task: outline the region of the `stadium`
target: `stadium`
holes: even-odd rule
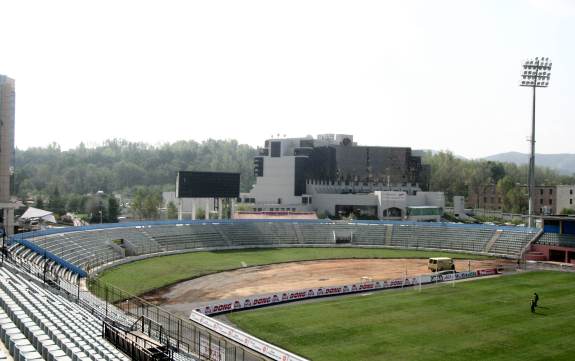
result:
[[[396,302],[420,318],[423,308],[436,309],[437,298],[454,306],[453,318],[437,311],[441,330],[446,332],[415,342],[428,350],[424,359],[443,359],[446,352],[436,338],[454,337],[448,328],[462,325],[457,315],[466,314],[457,304],[459,296],[469,302],[467,291],[489,302],[501,302],[495,310],[509,306],[511,294],[522,293],[517,312],[529,317],[528,302],[532,283],[547,299],[549,325],[535,319],[539,328],[563,327],[561,333],[569,334],[571,316],[562,312],[573,297],[567,291],[573,282],[572,273],[523,272],[519,274],[455,284],[459,279],[515,272],[516,264],[532,246],[544,244],[565,245],[569,240],[532,228],[397,221],[281,221],[195,220],[122,223],[48,230],[18,234],[8,239],[8,248],[1,271],[2,313],[1,334],[14,359],[127,359],[126,355],[133,359],[238,360],[379,359],[384,355],[417,359],[409,351],[414,345],[407,339],[384,352],[376,344],[369,344],[370,329],[377,326],[382,308]],[[479,270],[460,269],[467,261],[460,263],[456,272],[439,275],[407,275],[398,280],[364,279],[348,284],[321,285],[311,290],[281,289],[282,279],[275,280],[283,294],[256,295],[227,303],[222,300],[211,301],[208,308],[193,307],[188,310],[191,317],[183,317],[135,295],[148,292],[143,279],[155,277],[159,288],[208,274],[239,268],[258,272],[256,265],[327,259],[374,258],[424,258],[446,254],[464,260],[494,258],[499,266]],[[329,329],[338,331],[342,342],[329,340],[331,351],[326,355],[326,340],[315,334],[310,345],[296,336],[295,328],[308,329],[298,310],[311,309],[310,322],[329,322],[312,319],[325,310],[341,307],[337,302],[352,303],[352,310],[371,309],[374,324],[359,327],[347,319],[331,320]],[[467,341],[460,343],[468,346],[485,332],[510,336],[510,349],[529,348],[521,337],[499,324],[500,330],[466,330]],[[279,313],[274,322],[286,320],[286,324],[263,325],[266,313]],[[194,267],[196,273],[176,274],[170,267]],[[216,254],[218,259],[229,257],[233,261],[211,264],[205,257]],[[522,271],[542,267],[537,263],[521,262]],[[236,310],[223,321],[205,314],[225,313]],[[358,344],[375,350],[353,355]],[[239,312],[239,309],[275,305],[282,306]],[[417,295],[428,298],[423,304],[411,304]],[[107,282],[108,271],[124,281]],[[549,352],[532,355],[530,359],[544,359]],[[493,351],[485,350],[475,358],[483,359]],[[136,267],[143,262],[155,262],[156,266]],[[175,257],[200,257],[177,262]],[[116,284],[134,286],[128,292]],[[400,319],[414,333],[413,324]],[[500,295],[502,281],[508,291]],[[569,352],[570,346],[565,345],[560,352]],[[473,309],[485,307],[484,303],[477,303]],[[354,342],[356,337],[365,338],[361,343]],[[295,342],[283,338],[289,335],[295,338]]]
[[[254,159],[255,183],[250,193],[240,193],[240,173],[180,171],[176,179],[176,191],[171,196],[179,203],[178,220],[105,223],[65,228],[48,228],[5,236],[0,273],[0,336],[14,360],[198,360],[221,361],[305,360],[456,359],[522,358],[529,359],[564,358],[572,353],[571,346],[542,350],[556,343],[568,345],[574,322],[570,312],[572,272],[536,272],[541,269],[571,271],[575,238],[575,221],[568,217],[541,217],[539,228],[440,222],[446,204],[443,192],[428,192],[429,170],[409,148],[358,146],[350,135],[327,134],[316,137],[269,139]],[[449,267],[432,273],[430,261],[449,260]],[[541,303],[529,311],[529,298],[536,292],[541,295]],[[538,329],[546,332],[545,342],[536,342]],[[245,220],[236,207],[248,208]],[[332,215],[318,219],[317,213]]]

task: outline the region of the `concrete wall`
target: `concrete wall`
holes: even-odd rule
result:
[[[335,206],[338,205],[370,206],[378,206],[378,197],[373,194],[317,194],[313,196],[313,208],[320,212],[326,212],[331,215],[335,215]],[[379,214],[379,207],[378,212]]]
[[[256,204],[275,204],[281,207],[283,205],[301,204],[301,196],[294,196],[295,180],[295,157],[291,156],[285,156],[283,157],[263,157],[263,171],[264,177],[256,177],[256,183],[250,192],[250,196],[256,199]],[[281,199],[281,204],[278,204],[278,199]]]
[[[465,216],[465,198],[462,196],[454,196],[453,199],[454,206],[453,208],[453,212],[455,216]]]
[[[432,206],[444,208],[445,206],[445,198],[443,192],[417,192],[416,196],[407,196],[407,206]]]
[[[379,203],[378,214],[378,219],[383,219],[383,214],[385,210],[392,208],[397,208],[401,210],[402,217],[406,215],[406,208],[408,204],[407,200],[408,196],[406,192],[380,191],[373,192],[377,198]]]

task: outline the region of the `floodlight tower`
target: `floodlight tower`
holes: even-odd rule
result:
[[[531,148],[529,165],[528,184],[528,193],[529,197],[528,214],[528,226],[533,227],[534,198],[535,190],[535,131],[536,87],[546,88],[549,84],[552,64],[548,57],[536,57],[533,59],[527,59],[523,64],[522,78],[520,86],[533,88],[532,113]]]

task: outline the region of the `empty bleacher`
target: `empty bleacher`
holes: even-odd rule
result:
[[[230,246],[213,224],[206,223],[204,224],[194,224],[192,225],[180,224],[173,226],[150,227],[146,229],[147,232],[155,242],[159,244],[165,251],[205,248],[217,248]]]
[[[267,223],[255,223],[256,226],[263,235],[265,235],[266,241],[270,242],[274,245],[290,245],[297,244],[300,242],[296,231],[294,223],[281,222],[283,223],[274,223],[271,222]]]
[[[334,233],[334,224],[324,223],[302,223],[300,224],[295,224],[295,227],[297,227],[301,233],[303,237],[303,242],[307,244],[322,245],[335,244]]]
[[[569,234],[548,233],[544,233],[539,239],[536,243],[542,245],[551,246],[564,247],[568,247],[575,248],[575,235]]]
[[[45,289],[38,284],[5,265],[0,268],[0,335],[15,360],[34,360],[38,359],[55,360],[129,360],[113,346],[101,338],[101,322],[78,305]]]
[[[54,360],[117,360],[126,358],[100,337],[100,324],[94,316],[124,325],[133,323],[144,309],[126,314],[112,304],[105,304],[96,296],[84,289],[80,292],[80,275],[89,273],[99,266],[128,257],[178,251],[227,249],[233,248],[300,246],[361,246],[448,250],[513,257],[519,257],[527,244],[533,240],[537,230],[530,228],[388,221],[329,222],[325,221],[183,221],[179,222],[142,222],[131,224],[105,225],[22,234],[13,237],[9,242],[10,258],[32,274],[41,275],[46,273],[70,294],[79,293],[74,304],[64,297],[51,292],[15,272],[0,267],[0,336],[17,360],[33,360],[43,358]],[[540,244],[575,246],[575,236],[545,234],[538,240]]]
[[[393,226],[382,224],[357,224],[353,231],[353,238],[352,243],[358,245],[365,245],[382,246],[386,244],[386,236],[388,232],[388,228]]]
[[[179,223],[142,222],[134,224],[99,227],[98,225],[79,231],[65,229],[58,233],[52,230],[47,234],[31,234],[19,235],[40,248],[33,251],[14,239],[10,248],[13,255],[34,269],[43,271],[45,268],[58,277],[72,281],[76,279],[75,272],[56,258],[45,257],[43,250],[88,272],[101,265],[131,256],[202,249],[220,249],[244,247],[276,247],[298,245],[313,246],[329,246],[337,244],[336,238],[350,237],[349,245],[366,246],[387,246],[401,248],[453,250],[515,257],[519,257],[522,251],[535,235],[535,230],[529,228],[468,225],[440,223],[423,223],[390,221],[320,222],[298,221],[289,222],[283,221],[183,221]],[[558,239],[545,235],[540,242],[551,242],[567,244],[574,241],[566,237]]]
[[[457,250],[475,252],[482,252],[486,243],[490,240],[495,231],[493,229],[473,228],[469,228],[442,226],[403,224],[395,224],[393,227],[393,235],[391,244],[397,247],[408,248],[433,248],[449,250]]]
[[[265,245],[268,243],[271,245],[273,241],[268,237],[266,237],[266,233],[262,233],[262,229],[254,223],[248,222],[244,222],[240,223],[229,223],[218,225],[218,227],[227,237],[231,241],[231,245],[240,247],[251,246]]]
[[[506,255],[520,255],[522,251],[525,247],[531,240],[534,236],[534,233],[520,232],[502,232],[499,236],[496,241],[493,245],[488,251],[493,254]]]

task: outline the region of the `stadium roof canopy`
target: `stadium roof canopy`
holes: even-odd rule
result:
[[[24,220],[35,219],[41,220],[45,222],[56,223],[56,220],[52,212],[32,207],[29,207],[25,212],[25,213],[19,218]]]

